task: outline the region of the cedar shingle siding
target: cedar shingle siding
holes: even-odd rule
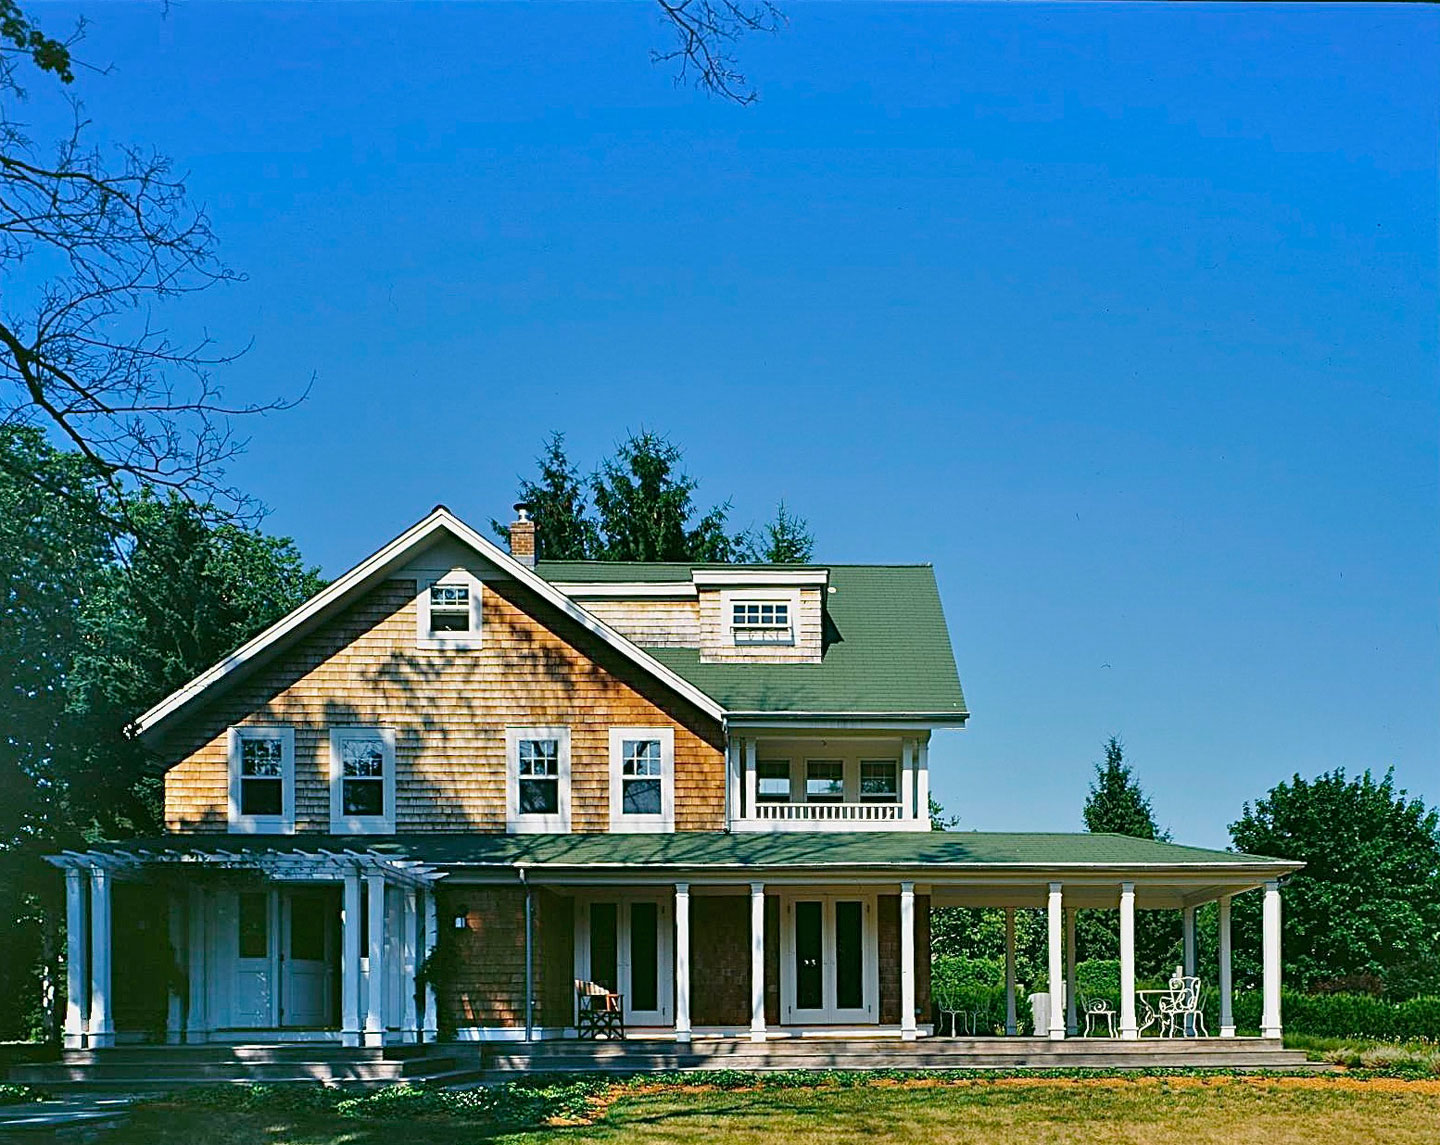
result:
[[[519,725],[567,725],[571,728],[573,830],[585,833],[609,829],[609,729],[613,726],[674,726],[676,830],[718,830],[724,827],[725,766],[720,726],[685,705],[513,581],[488,581],[483,590],[483,648],[475,651],[425,650],[416,648],[415,581],[390,579],[251,678],[218,698],[171,736],[170,758],[180,760],[166,775],[166,821],[170,831],[225,830],[228,786],[227,728],[232,725],[289,725],[295,727],[296,830],[329,830],[328,732],[335,725],[384,726],[396,728],[397,831],[505,831],[505,727]]]

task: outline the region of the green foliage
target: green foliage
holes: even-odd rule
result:
[[[1090,787],[1083,813],[1086,830],[1090,832],[1105,832],[1168,842],[1171,835],[1157,828],[1149,798],[1145,796],[1129,765],[1124,762],[1123,745],[1116,736],[1111,736],[1105,745],[1105,763],[1095,765],[1096,776]]]
[[[1360,1038],[1387,1041],[1420,1040],[1433,1043],[1440,1040],[1440,996],[1422,996],[1397,1002],[1362,994],[1343,994],[1316,995],[1282,988],[1282,1019],[1286,1034],[1336,1038]],[[1234,994],[1233,1012],[1238,1030],[1252,1032],[1259,1030],[1263,996],[1259,990],[1244,990]],[[1218,1029],[1218,998],[1211,994],[1205,1001],[1207,1023]]]
[[[16,0],[0,0],[0,42],[6,45],[0,52],[5,58],[16,53],[25,57],[43,72],[51,72],[67,85],[74,80],[69,45],[44,34],[21,9]],[[6,58],[5,67],[8,72],[10,61]]]
[[[790,512],[782,499],[773,520],[762,527],[758,538],[747,539],[746,559],[757,562],[777,564],[788,563],[807,563],[813,559],[814,538],[805,519]]]
[[[538,479],[520,478],[517,501],[530,504],[536,526],[536,550],[538,559],[561,561],[593,559],[601,548],[598,527],[590,516],[584,479],[565,453],[563,433],[555,431],[547,438],[542,455],[536,459]],[[491,526],[496,535],[509,542],[509,527],[492,519]]]
[[[1243,852],[1303,861],[1308,865],[1286,882],[1282,925],[1284,973],[1288,982],[1306,989],[1323,989],[1373,978],[1388,993],[1399,997],[1440,992],[1440,813],[1395,787],[1392,770],[1377,782],[1368,770],[1352,780],[1339,768],[1308,781],[1297,775],[1272,789],[1265,798],[1244,807],[1241,818],[1229,827],[1235,847]],[[1254,984],[1259,976],[1259,904],[1257,896],[1240,896],[1235,902],[1237,980]]]
[[[43,1099],[46,1095],[40,1090],[28,1085],[22,1084],[0,1082],[0,1106],[32,1102]]]

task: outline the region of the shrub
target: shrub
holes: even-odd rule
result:
[[[1323,1037],[1371,1039],[1393,1041],[1413,1040],[1440,1041],[1440,997],[1418,997],[1399,1002],[1357,993],[1310,994],[1282,989],[1282,1025],[1287,1032]],[[1242,991],[1235,994],[1233,1011],[1237,1027],[1243,1031],[1259,1030],[1263,1002],[1259,991]],[[1219,1023],[1219,999],[1211,992],[1205,999],[1206,1020],[1215,1033]]]

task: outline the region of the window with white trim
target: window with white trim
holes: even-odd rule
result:
[[[893,760],[860,760],[860,799],[861,803],[894,804],[900,801],[898,777],[899,769],[898,761]]]
[[[757,644],[793,644],[792,606],[789,600],[732,600],[730,622],[734,642],[738,645]]]
[[[761,803],[785,803],[790,801],[790,762],[786,760],[756,760],[756,800]]]
[[[616,831],[673,831],[674,824],[674,729],[668,728],[611,728],[610,733],[611,798],[611,830]]]
[[[567,727],[514,727],[506,729],[507,767],[507,827],[513,833],[566,833],[570,831],[570,733]]]
[[[288,833],[294,831],[294,728],[245,726],[231,728],[228,736],[229,768],[228,829],[238,833]]]
[[[805,796],[808,803],[839,803],[844,801],[845,793],[844,772],[845,768],[843,760],[807,760],[806,768]]]
[[[466,571],[456,570],[432,581],[423,582],[417,601],[417,640],[419,647],[430,649],[475,649],[480,647],[481,627],[481,582]]]
[[[393,833],[395,826],[395,740],[393,728],[341,727],[330,730],[331,831],[338,834],[355,833]]]

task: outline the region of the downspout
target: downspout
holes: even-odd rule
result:
[[[525,869],[521,867],[518,871],[520,880],[525,889],[524,909],[525,977],[525,1042],[533,1042],[533,902],[532,889],[528,881]]]

